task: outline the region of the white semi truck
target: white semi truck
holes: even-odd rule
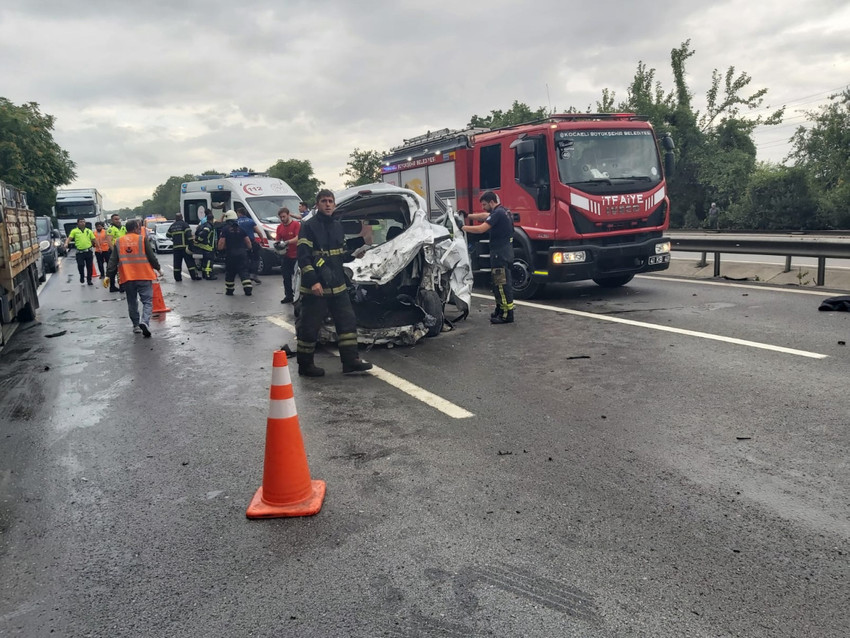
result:
[[[87,227],[94,229],[94,224],[98,221],[105,221],[102,196],[96,188],[81,188],[77,189],[58,189],[54,209],[54,213],[61,228],[65,230],[66,236],[77,224],[77,220],[82,217],[86,220]]]

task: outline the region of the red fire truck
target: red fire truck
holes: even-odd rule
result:
[[[631,114],[567,114],[550,116],[544,121],[498,129],[439,130],[407,141],[383,159],[382,181],[413,189],[425,198],[432,220],[450,212],[481,212],[480,193],[491,189],[514,215],[514,253],[513,278],[516,298],[532,298],[548,282],[565,282],[591,279],[601,286],[614,287],[628,283],[635,274],[666,269],[670,260],[670,240],[663,235],[669,224],[669,202],[664,174],[673,168],[673,140],[667,135],[659,140],[647,118]],[[490,269],[486,237],[470,244],[474,268],[483,271]],[[658,142],[665,151],[663,170]]]

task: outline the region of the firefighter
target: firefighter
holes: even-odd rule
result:
[[[372,364],[360,359],[357,350],[356,320],[349,295],[347,279],[343,269],[343,262],[345,255],[344,233],[341,223],[333,217],[335,199],[331,190],[323,189],[317,195],[317,213],[301,225],[297,247],[297,256],[302,275],[300,288],[302,308],[297,329],[297,359],[299,376],[320,377],[324,375],[324,370],[314,364],[314,354],[319,331],[330,310],[336,327],[343,373],[362,372],[372,368]]]
[[[175,221],[168,229],[166,236],[172,239],[173,245],[173,265],[175,281],[182,281],[182,263],[185,262],[190,276],[192,280],[200,280],[201,278],[198,273],[196,264],[190,250],[192,239],[192,231],[190,226],[185,222],[181,213],[175,214]]]
[[[498,202],[496,194],[492,191],[485,191],[479,199],[485,212],[468,214],[467,219],[483,222],[477,225],[463,225],[462,230],[467,233],[478,234],[489,232],[489,247],[491,266],[492,288],[496,302],[496,307],[490,317],[490,322],[494,324],[505,324],[514,322],[514,304],[512,284],[513,249],[512,245],[513,233],[513,222],[510,212]]]
[[[218,250],[225,251],[225,277],[226,295],[233,296],[235,287],[235,276],[239,275],[245,296],[252,296],[253,283],[250,276],[249,265],[249,258],[252,248],[251,240],[238,224],[238,217],[235,211],[228,209],[223,218],[225,224],[221,231],[217,245]]]
[[[213,265],[215,238],[216,233],[214,225],[214,219],[211,211],[205,218],[202,224],[197,227],[195,235],[195,245],[201,252],[201,272],[204,280],[216,280],[217,278],[213,272]]]

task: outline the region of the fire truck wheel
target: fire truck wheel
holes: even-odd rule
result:
[[[633,278],[635,274],[629,274],[627,275],[623,275],[611,277],[599,278],[594,278],[593,281],[598,285],[605,288],[614,288],[622,286],[630,282]]]
[[[515,249],[514,254],[514,260],[512,268],[512,286],[515,299],[528,299],[532,298],[542,291],[544,284],[536,281],[533,279],[531,262],[523,249]]]

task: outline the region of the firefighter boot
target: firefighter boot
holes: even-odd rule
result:
[[[514,322],[514,314],[513,310],[508,310],[505,316],[500,314],[490,319],[491,324],[505,324]]]
[[[342,361],[343,373],[365,372],[369,370],[373,367],[371,363],[360,359],[358,355],[356,346],[344,346],[339,348],[340,357]]]
[[[299,376],[316,377],[324,376],[325,372],[324,369],[319,367],[314,364],[314,353],[309,353],[297,352],[298,372]]]

